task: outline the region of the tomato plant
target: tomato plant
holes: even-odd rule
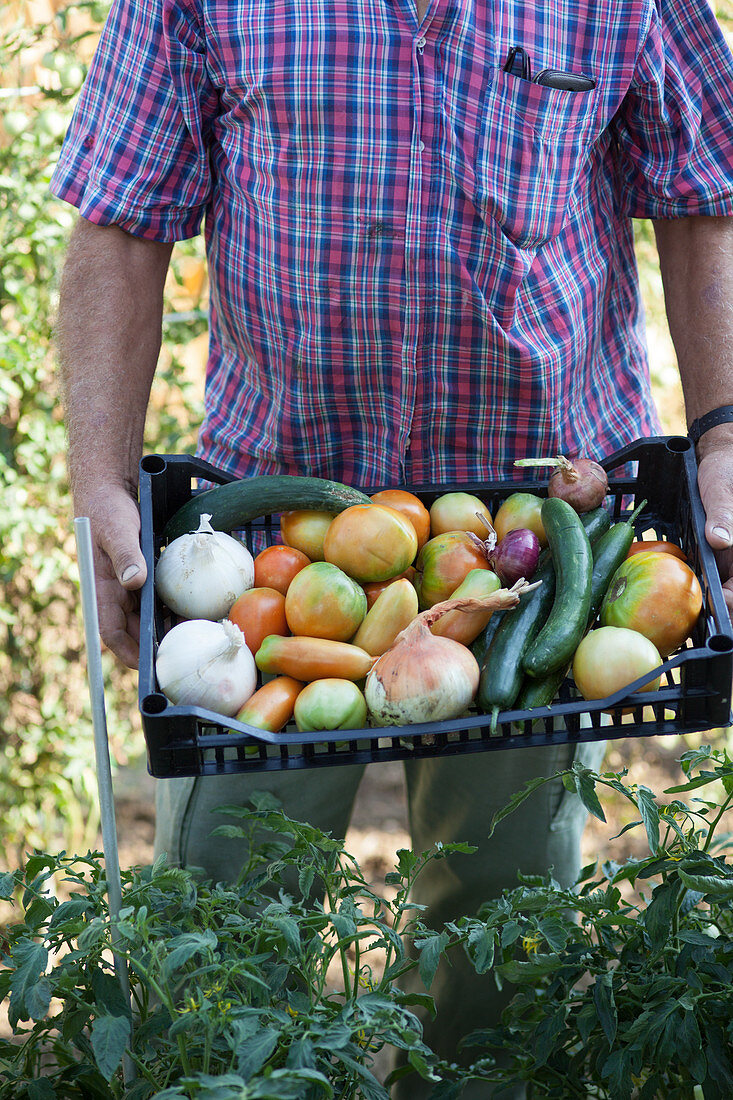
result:
[[[573,675],[579,691],[586,700],[601,699],[614,693],[661,665],[661,657],[655,645],[646,637],[637,631],[622,627],[602,626],[589,632],[581,641],[576,650],[573,662]],[[642,687],[642,691],[655,691],[660,685],[660,676]]]
[[[652,641],[664,658],[676,649],[688,638],[696,623],[702,606],[702,592],[700,584],[690,566],[670,553],[646,551],[626,559],[615,573],[600,609],[600,625],[624,627],[639,631]]]
[[[273,545],[265,548],[254,557],[254,586],[259,587],[267,587],[276,589],[284,595],[292,579],[302,568],[311,563],[311,559],[303,552],[289,545]]]
[[[415,494],[403,489],[394,488],[384,490],[372,495],[371,499],[374,504],[386,505],[400,512],[408,518],[414,527],[418,541],[418,550],[423,546],[430,536],[430,513],[421,500]]]
[[[285,611],[288,625],[293,634],[339,641],[348,641],[358,629],[367,611],[366,595],[358,583],[335,565],[327,562],[314,562],[296,574],[289,587],[285,598]]]
[[[350,576],[364,583],[384,581],[399,576],[411,565],[417,552],[417,535],[411,520],[392,507],[378,504],[367,504],[348,507],[336,516],[329,527],[324,540],[324,559],[337,566]]]

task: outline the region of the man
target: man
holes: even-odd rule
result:
[[[659,428],[650,392],[633,249],[632,217],[654,218],[670,322],[690,421],[733,400],[733,60],[706,0],[598,0],[544,5],[456,0],[332,0],[326,5],[308,0],[117,0],[66,140],[52,188],[80,209],[62,280],[58,335],[69,437],[69,467],[77,513],[89,515],[96,543],[100,624],[104,642],[130,666],[137,658],[136,593],[144,580],[135,492],[147,400],[160,344],[162,289],[173,241],[205,229],[211,277],[211,344],[199,454],[238,475],[281,472],[328,476],[360,486],[434,483],[514,476],[514,458],[562,453],[600,456]],[[414,847],[460,838],[481,846],[480,854],[438,863],[418,892],[434,924],[468,911],[516,880],[516,869],[574,880],[584,816],[560,786],[547,786],[486,845],[489,816],[526,780],[569,764],[574,749],[562,748],[416,762],[406,769]],[[216,878],[235,872],[240,857],[230,845],[207,842],[217,808],[268,784],[283,800],[287,811],[344,836],[360,773],[351,766],[310,775],[159,782],[157,846],[176,860],[205,867]],[[708,538],[729,577],[733,526],[733,422],[726,411],[697,445]],[[500,1005],[490,986],[458,968],[438,978],[439,1016],[426,1038],[450,1059],[462,1034],[493,1021]],[[733,581],[726,579],[726,598],[733,607]],[[597,745],[584,758],[599,764]],[[413,1081],[404,1095],[422,1096]]]

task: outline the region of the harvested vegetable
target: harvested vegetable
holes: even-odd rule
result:
[[[223,532],[214,530],[210,523],[211,516],[205,513],[200,516],[199,528],[195,533],[181,535],[164,548],[155,569],[156,590],[161,600],[176,614],[187,619],[206,619],[217,620],[225,617],[236,599],[254,584],[254,562],[250,551],[237,539]]]
[[[177,624],[163,638],[158,649],[155,668],[160,689],[174,705],[200,706],[229,717],[234,716],[254,692],[256,685],[256,671],[254,659],[246,644],[243,633],[235,624],[225,620],[217,623],[206,619],[192,619]]]
[[[609,484],[605,469],[593,459],[580,457],[570,460],[561,454],[554,458],[542,459],[522,459],[514,461],[516,466],[527,467],[552,466],[553,470],[548,483],[548,496],[557,497],[566,501],[579,513],[584,513],[599,506],[608,492]]]
[[[481,599],[468,597],[443,601],[417,616],[398,637],[392,647],[377,660],[367,677],[365,695],[372,718],[379,726],[394,725],[399,726],[458,717],[465,712],[473,699],[479,683],[479,666],[470,649],[455,640],[434,635],[429,628],[444,615],[454,610],[473,612],[481,610],[495,610],[516,606],[521,595],[533,586],[521,582],[512,589],[501,589]]]

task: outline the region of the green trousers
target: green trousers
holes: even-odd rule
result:
[[[417,882],[414,900],[427,906],[424,918],[435,929],[464,914],[474,914],[482,903],[517,884],[517,872],[544,874],[551,866],[560,883],[571,885],[580,870],[580,842],[587,815],[577,796],[569,794],[559,780],[541,786],[486,839],[493,812],[505,806],[511,795],[533,777],[552,775],[579,759],[594,769],[600,766],[605,747],[604,743],[523,748],[405,762],[409,819],[413,849],[420,853],[438,842],[464,841],[477,846],[478,852],[432,862]],[[171,863],[201,868],[215,881],[234,878],[243,862],[240,841],[210,837],[211,829],[230,819],[216,813],[222,805],[247,803],[251,791],[268,790],[275,794],[290,817],[309,822],[341,839],[345,837],[363,768],[358,765],[335,768],[159,781],[156,790],[156,854],[166,851]],[[439,1007],[436,1019],[424,1021],[426,1042],[448,1061],[459,1061],[456,1051],[459,1040],[471,1030],[497,1024],[507,995],[498,993],[491,975],[478,976],[458,952],[450,967],[441,965],[431,991]],[[397,1100],[423,1100],[432,1090],[412,1074],[394,1091]],[[486,1100],[492,1094],[489,1085],[476,1083],[465,1091],[463,1100]]]

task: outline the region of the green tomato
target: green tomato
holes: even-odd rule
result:
[[[299,731],[350,729],[364,728],[367,723],[367,706],[363,693],[353,681],[333,677],[315,680],[305,686],[296,699],[294,711],[295,722]]]

